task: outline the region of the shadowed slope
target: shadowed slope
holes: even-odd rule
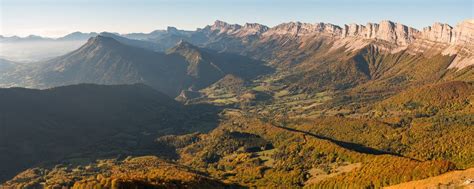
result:
[[[185,133],[193,131],[206,131],[216,126],[215,110],[204,107],[184,107],[167,96],[144,85],[135,85],[105,86],[85,84],[42,90],[37,90],[18,88],[0,89],[0,144],[0,180],[8,178],[21,170],[41,162],[51,162],[79,158],[83,160],[105,157],[114,157],[121,154],[155,154],[170,157],[174,155],[165,148],[154,144],[154,139],[162,134]]]

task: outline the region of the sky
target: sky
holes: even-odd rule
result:
[[[382,20],[390,20],[420,29],[431,25],[435,22],[447,23],[453,26],[462,21],[474,17],[474,0],[189,0],[188,0],[0,0],[0,35],[9,36],[26,36],[31,34],[49,37],[59,37],[75,31],[88,32],[100,32],[105,31],[122,33],[141,32],[147,33],[157,29],[164,29],[168,26],[174,26],[179,29],[194,30],[211,24],[216,20],[220,20],[230,23],[260,23],[269,26],[274,26],[283,22],[298,21],[311,23],[326,22],[341,25],[352,23],[365,24],[369,22],[378,22]]]

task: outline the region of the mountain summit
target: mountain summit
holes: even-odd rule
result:
[[[120,42],[113,38],[100,35],[90,38],[82,47],[68,54],[34,65],[22,67],[13,74],[19,82],[31,82],[36,86],[42,88],[82,83],[111,84],[122,84],[145,83],[171,96],[174,95],[180,91],[180,87],[184,81],[185,69],[187,64],[183,58],[176,56],[169,56],[163,53],[154,52],[146,49],[127,45]],[[31,80],[27,81],[22,76],[28,77]]]

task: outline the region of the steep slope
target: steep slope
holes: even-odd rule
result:
[[[0,84],[1,82],[0,87],[10,86],[14,85],[19,84],[17,79],[16,76],[8,74],[15,72],[23,67],[23,65],[16,63],[12,62],[9,60],[4,59],[0,58]]]
[[[472,83],[455,81],[453,82],[449,82],[432,84],[425,86],[413,88],[403,91],[392,97],[381,102],[380,105],[384,107],[384,109],[388,110],[392,109],[397,110],[407,110],[426,109],[435,108],[444,111],[453,113],[457,109],[462,110],[465,106],[469,107],[469,99],[474,99],[474,87]]]
[[[199,49],[191,44],[184,41],[180,41],[174,47],[170,48],[167,52],[169,54],[176,54],[181,56],[185,58],[189,64],[187,66],[187,74],[193,78],[193,82],[194,84],[190,87],[193,88],[200,89],[213,83],[224,76],[225,72],[221,70],[220,65],[216,65],[210,58],[211,58],[209,54],[203,52]]]
[[[168,54],[177,54],[185,58],[189,64],[187,68],[187,74],[193,78],[193,84],[190,89],[202,89],[214,83],[229,73],[247,80],[251,80],[261,75],[271,73],[272,69],[265,66],[263,62],[251,59],[244,56],[237,55],[226,53],[219,53],[212,50],[199,48],[185,41],[180,41],[177,45],[167,51]]]
[[[466,20],[454,27],[444,24],[437,23],[420,31],[402,24],[389,21],[382,21],[379,23],[368,23],[365,25],[353,24],[345,25],[342,27],[327,23],[308,23],[294,22],[284,23],[271,28],[257,24],[247,24],[243,26],[236,24],[229,24],[221,21],[217,21],[212,25],[196,31],[203,33],[209,38],[208,42],[202,45],[215,49],[251,55],[266,59],[277,61],[276,57],[271,58],[268,54],[278,54],[290,50],[285,48],[287,46],[294,46],[293,55],[297,55],[303,53],[308,50],[308,46],[312,46],[323,37],[327,39],[326,44],[331,44],[333,50],[343,48],[352,51],[363,48],[370,44],[376,44],[378,48],[390,53],[396,53],[402,50],[409,49],[411,54],[418,54],[433,55],[442,53],[444,55],[459,55],[458,61],[455,61],[450,68],[463,68],[472,64],[472,52],[468,49],[472,49],[473,24],[473,20]],[[250,35],[252,40],[248,40]],[[258,53],[253,54],[256,50]]]
[[[424,56],[420,54],[414,55],[405,50],[395,53],[388,53],[378,47],[374,43],[355,51],[344,53],[341,50],[326,54],[315,54],[308,57],[299,65],[294,70],[293,76],[304,78],[297,80],[292,80],[293,84],[289,83],[295,87],[302,87],[310,90],[341,89],[346,89],[356,87],[356,91],[382,91],[390,88],[395,91],[401,88],[420,83],[433,82],[446,78],[449,71],[449,67],[456,56],[451,56],[439,54],[429,57]]]
[[[438,80],[460,80],[469,81],[469,74],[460,74],[460,72],[469,73],[474,62],[470,50],[474,48],[472,41],[473,31],[472,20],[467,20],[454,27],[444,24],[436,23],[432,26],[420,31],[402,24],[389,21],[382,21],[378,23],[369,23],[365,25],[352,24],[341,27],[326,23],[317,23],[313,24],[297,22],[284,23],[271,28],[256,24],[255,25],[247,24],[245,26],[217,21],[212,25],[197,31],[205,34],[209,40],[201,45],[210,48],[221,51],[237,53],[267,62],[275,67],[280,68],[289,76],[287,84],[294,84],[296,88],[313,90],[346,89],[365,84],[360,90],[384,90],[394,84],[401,88],[421,82],[432,82]]]
[[[94,187],[107,188],[226,188],[227,185],[203,174],[186,167],[162,160],[154,156],[141,156],[143,157],[128,158],[124,160],[118,160],[112,159],[100,160],[89,165],[87,169],[83,169],[81,165],[74,166],[70,165],[58,165],[52,169],[38,168],[28,169],[4,184],[5,187],[12,188],[35,188],[39,187],[54,188],[62,187],[73,188],[90,188]]]
[[[422,52],[426,54],[427,52],[432,54],[441,52],[444,55],[455,55],[456,57],[450,65],[449,68],[463,69],[469,66],[474,65],[474,51],[471,49],[474,49],[474,19],[469,19],[460,23],[456,26],[452,27],[446,24],[436,23],[432,25],[434,26],[424,28],[422,33],[422,37],[409,47],[410,51]]]
[[[30,65],[5,75],[3,80],[10,81],[20,86],[43,88],[81,83],[114,84],[122,84],[145,83],[171,96],[176,95],[180,90],[186,78],[186,61],[182,58],[178,56],[167,55],[125,45],[111,38],[100,35],[90,39],[87,43],[77,50],[63,56],[44,62]]]

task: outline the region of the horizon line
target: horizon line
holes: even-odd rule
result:
[[[322,23],[327,24],[331,24],[339,27],[352,24],[362,25],[373,24],[379,24],[384,21],[388,21],[397,24],[401,24],[417,30],[421,31],[425,28],[430,27],[437,23],[442,24],[446,24],[452,27],[466,21],[474,21],[474,17],[472,18],[466,18],[461,20],[457,22],[453,25],[449,23],[438,22],[434,22],[430,25],[424,26],[421,28],[416,27],[403,24],[402,22],[394,21],[387,19],[382,19],[377,22],[366,22],[365,24],[355,23],[346,23],[341,25],[339,24],[334,24],[330,22],[310,22],[292,21],[280,22],[279,24],[271,25],[264,24],[256,22],[246,22],[242,24],[240,23],[231,23],[218,19],[217,19],[211,24],[206,25],[203,27],[197,27],[193,29],[187,28],[179,28],[175,26],[167,26],[164,28],[160,28],[149,31],[148,32],[144,31],[117,32],[113,31],[79,31],[81,30],[67,32],[61,35],[52,36],[50,35],[44,35],[32,34],[34,33],[24,35],[12,34],[6,34],[0,33],[0,36],[6,38],[13,37],[26,38],[32,36],[40,37],[47,39],[57,39],[65,36],[70,34],[78,32],[87,34],[88,33],[96,33],[98,34],[106,32],[111,33],[122,35],[128,34],[139,33],[148,34],[154,31],[158,31],[160,30],[165,31],[170,27],[185,31],[196,31],[204,28],[211,25],[212,27],[213,23],[220,21],[232,25],[238,25],[242,26],[246,24],[260,24],[272,28],[282,24],[289,23],[298,23],[317,24]]]

